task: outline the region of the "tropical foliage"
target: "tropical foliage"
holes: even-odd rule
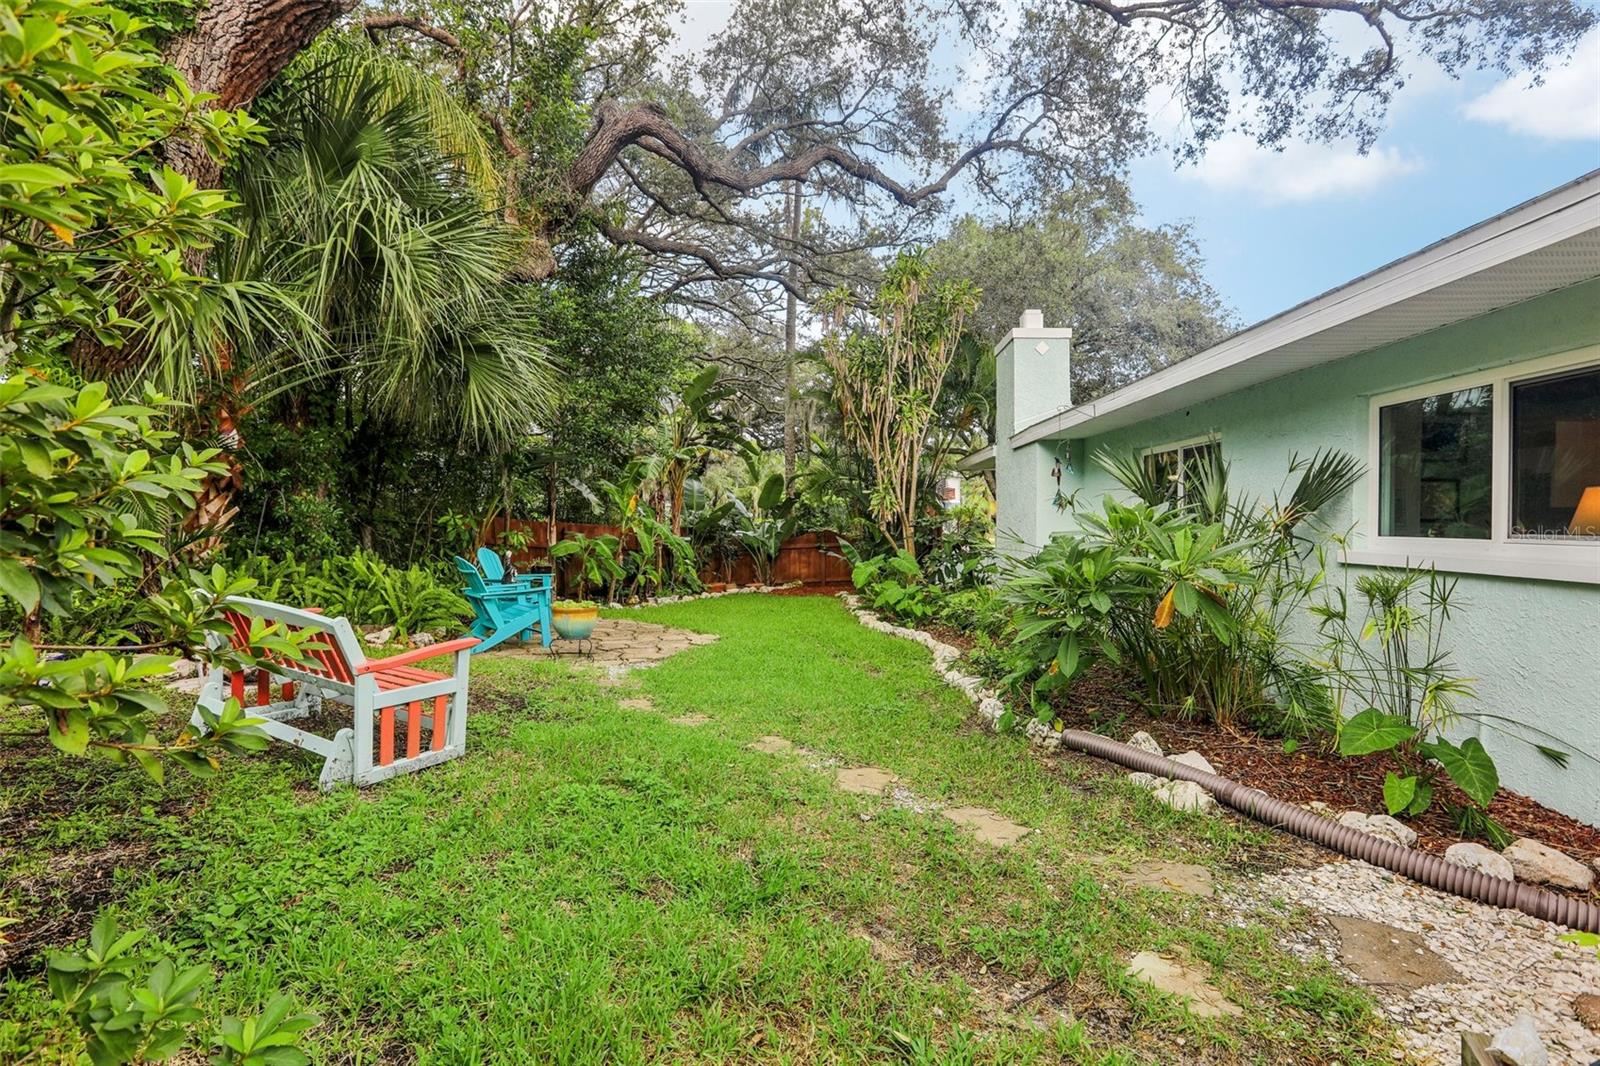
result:
[[[370,553],[357,552],[347,556],[326,556],[302,563],[291,551],[277,560],[255,555],[241,560],[237,571],[255,579],[259,598],[301,607],[316,607],[329,616],[348,618],[353,624],[394,628],[398,639],[422,632],[457,633],[472,616],[472,608],[458,591],[454,571],[441,562],[428,566],[397,567]]]
[[[1485,813],[1499,787],[1497,767],[1477,735],[1450,739],[1466,723],[1529,743],[1554,765],[1565,766],[1570,754],[1559,740],[1528,724],[1472,706],[1476,685],[1455,668],[1446,631],[1458,606],[1455,580],[1429,568],[1383,569],[1356,579],[1354,598],[1345,586],[1333,586],[1313,607],[1322,641],[1318,663],[1326,672],[1338,710],[1337,748],[1344,756],[1388,752],[1397,767],[1385,776],[1384,797],[1390,814],[1421,814],[1432,805],[1441,777],[1452,781],[1466,801],[1449,803],[1450,813],[1465,832],[1489,837],[1502,847],[1512,838]]]
[[[1225,727],[1248,721],[1296,735],[1333,725],[1331,698],[1321,677],[1289,643],[1289,627],[1323,577],[1321,554],[1305,529],[1325,505],[1348,490],[1360,471],[1353,459],[1335,452],[1291,462],[1288,483],[1268,502],[1236,497],[1229,487],[1227,467],[1213,458],[1194,472],[1193,483],[1181,502],[1171,500],[1140,460],[1102,452],[1096,462],[1137,497],[1132,504],[1106,497],[1098,508],[1074,511],[1081,534],[1056,536],[1039,555],[1017,566],[1006,592],[1018,610],[1018,639],[1029,651],[1010,679],[1038,695],[1063,687],[1100,659],[1130,670],[1142,678],[1151,704],[1178,713],[1203,717]]]
[[[849,291],[834,291],[821,305],[833,325],[823,343],[823,355],[831,375],[845,439],[864,456],[872,473],[869,510],[885,540],[914,556],[921,499],[918,491],[927,434],[966,319],[977,306],[979,294],[969,283],[933,281],[931,268],[921,254],[910,252],[899,255],[886,269],[877,292],[863,309],[854,309]]]
[[[0,12],[0,82],[8,86],[5,114],[0,119],[0,371],[15,352],[59,351],[75,341],[94,349],[117,348],[181,325],[209,298],[247,300],[251,292],[222,289],[192,271],[189,259],[227,233],[225,191],[203,189],[161,161],[160,145],[174,138],[190,138],[204,151],[223,157],[260,137],[260,124],[244,112],[213,108],[189,90],[142,35],[148,24],[116,6],[86,0],[8,0]]]
[[[218,667],[242,668],[260,654],[298,656],[296,645],[281,631],[259,622],[252,627],[246,653],[208,648],[208,635],[230,631],[219,610],[222,597],[247,591],[253,586],[218,569],[194,573],[172,554],[162,527],[187,510],[211,468],[212,453],[195,450],[155,424],[164,400],[152,395],[142,404],[114,402],[99,382],[76,390],[25,372],[0,380],[0,603],[13,638],[0,654],[0,710],[16,708],[34,716],[44,737],[67,755],[95,754],[120,763],[134,762],[158,779],[169,761],[201,775],[215,771],[220,753],[259,750],[266,742],[232,701],[219,716],[205,711],[211,729],[201,738],[185,730],[164,740],[152,725],[165,703],[146,686],[181,653],[207,659]],[[40,642],[48,619],[73,616],[82,597],[119,582],[138,582],[143,589],[99,643],[58,646]]]

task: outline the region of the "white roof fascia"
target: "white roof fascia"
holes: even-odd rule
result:
[[[1599,169],[1553,191],[1365,275],[1236,334],[1201,353],[1090,402],[1060,412],[1020,430],[1009,439],[1015,448],[1077,430],[1107,415],[1173,392],[1179,400],[1187,387],[1217,373],[1374,312],[1600,227],[1600,173]],[[1357,348],[1307,363],[1330,362],[1369,349]],[[1305,367],[1294,367],[1261,378],[1267,380]],[[1486,305],[1480,313],[1495,309]]]

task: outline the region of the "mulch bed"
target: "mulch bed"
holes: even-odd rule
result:
[[[1066,727],[1084,729],[1123,740],[1139,729],[1151,733],[1169,754],[1194,749],[1206,756],[1220,774],[1292,803],[1322,802],[1339,811],[1355,809],[1367,813],[1385,812],[1382,788],[1384,776],[1394,765],[1382,754],[1346,758],[1316,749],[1311,742],[1289,755],[1280,739],[1261,736],[1243,727],[1231,733],[1202,722],[1150,715],[1139,699],[1138,683],[1109,672],[1096,670],[1079,681],[1058,716]],[[1600,829],[1586,825],[1503,787],[1489,808],[1489,814],[1514,837],[1530,837],[1586,862],[1600,856]],[[1438,854],[1464,838],[1444,809],[1446,803],[1465,803],[1466,797],[1445,780],[1436,787],[1434,804],[1423,815],[1404,820],[1419,835],[1417,849]],[[1565,894],[1600,900],[1600,883],[1586,895],[1561,889]]]

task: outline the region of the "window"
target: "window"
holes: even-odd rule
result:
[[[1539,538],[1600,537],[1600,367],[1511,385],[1512,464],[1511,469],[1511,531],[1514,536]]]
[[[1492,388],[1484,386],[1442,393],[1380,408],[1380,530],[1382,536],[1487,539],[1491,536],[1492,435]]]
[[[1168,498],[1177,503],[1183,499],[1186,487],[1193,479],[1198,468],[1221,461],[1221,442],[1213,436],[1150,449],[1144,453],[1143,460],[1147,474],[1154,480],[1167,487]]]
[[[1432,565],[1444,570],[1600,584],[1600,345],[1376,397],[1371,402],[1369,477],[1364,520],[1365,542],[1346,547],[1345,561],[1358,565]]]

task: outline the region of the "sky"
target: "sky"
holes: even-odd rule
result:
[[[1587,37],[1569,65],[1548,73],[1540,86],[1484,74],[1456,80],[1413,58],[1409,83],[1395,96],[1384,135],[1365,157],[1349,144],[1291,144],[1283,153],[1266,150],[1235,134],[1215,143],[1199,165],[1178,166],[1169,152],[1157,150],[1133,163],[1129,182],[1148,225],[1188,221],[1207,263],[1207,277],[1244,324],[1256,322],[1600,167],[1600,33],[1599,29]],[[731,0],[688,0],[679,21],[678,50],[694,51],[724,24],[733,7]],[[968,69],[968,84],[952,86],[958,101],[982,72]],[[1161,133],[1166,109],[1152,102],[1153,126]]]

